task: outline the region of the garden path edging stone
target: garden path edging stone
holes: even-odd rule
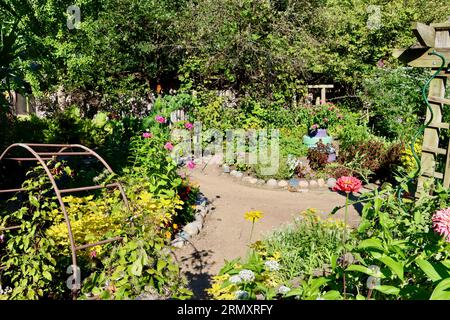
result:
[[[194,216],[195,220],[185,225],[180,232],[179,231],[171,242],[171,246],[175,248],[181,248],[192,238],[200,233],[204,226],[206,217],[211,210],[210,203],[206,197],[200,192],[195,204],[196,207]]]

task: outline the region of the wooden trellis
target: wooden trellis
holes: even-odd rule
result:
[[[446,59],[445,64],[446,68],[437,75],[430,83],[428,94],[428,100],[434,115],[427,109],[425,124],[432,119],[431,123],[425,128],[422,147],[421,166],[421,170],[418,179],[417,194],[423,193],[424,182],[431,178],[436,178],[442,180],[444,187],[450,187],[450,142],[445,149],[441,144],[442,130],[449,130],[450,124],[442,122],[443,113],[443,109],[450,107],[450,99],[446,98],[446,90],[448,78],[450,77],[449,69],[450,55],[450,20],[443,23],[435,23],[428,25],[420,23],[413,23],[412,27],[413,31],[416,36],[418,43],[407,49],[395,49],[394,56],[413,67],[431,68],[433,74],[439,70],[442,64],[442,59],[430,53],[435,52],[441,55]],[[439,154],[445,157],[445,164],[442,172],[437,172],[436,167]]]

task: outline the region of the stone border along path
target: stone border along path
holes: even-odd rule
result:
[[[334,207],[345,203],[345,197],[326,188],[317,188],[308,193],[294,192],[284,192],[280,189],[260,188],[242,183],[238,183],[215,164],[210,164],[205,167],[199,164],[190,174],[192,181],[198,183],[204,196],[200,201],[204,202],[203,231],[198,233],[198,226],[192,226],[186,225],[183,229],[184,233],[180,234],[176,239],[182,238],[189,231],[194,234],[186,239],[173,250],[173,254],[181,266],[181,272],[188,278],[190,287],[194,293],[194,298],[199,299],[207,298],[204,290],[210,287],[210,280],[212,276],[216,275],[224,264],[224,260],[230,260],[240,257],[245,257],[248,251],[251,223],[244,218],[245,211],[260,210],[264,213],[264,217],[255,225],[252,242],[262,239],[266,235],[292,222],[298,213],[308,208],[316,208],[321,216],[325,218]],[[357,208],[351,206],[349,210],[349,223],[353,226],[357,226],[360,219]],[[333,217],[343,219],[344,210],[341,210]],[[176,244],[182,240],[174,240]],[[199,207],[199,212],[203,211]]]

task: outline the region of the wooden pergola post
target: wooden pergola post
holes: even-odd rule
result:
[[[320,104],[324,104],[326,101],[326,89],[329,89],[334,88],[334,85],[321,84],[319,85],[308,85],[307,88],[310,89],[321,89],[321,97],[319,102]],[[318,104],[317,101],[316,104]]]
[[[422,147],[421,170],[417,187],[417,195],[424,193],[424,181],[435,178],[443,180],[443,186],[447,188],[450,187],[450,142],[446,148],[442,148],[439,143],[442,130],[449,130],[449,123],[442,123],[443,107],[450,107],[450,99],[446,99],[446,91],[447,81],[450,76],[448,68],[450,60],[450,21],[443,23],[435,23],[428,25],[416,22],[412,24],[413,31],[416,36],[418,43],[407,49],[398,49],[394,50],[394,56],[413,67],[431,68],[434,75],[441,65],[442,61],[438,56],[429,54],[435,51],[443,56],[446,60],[446,70],[442,71],[435,79],[431,81],[428,94],[428,98],[433,114],[433,121],[425,129]],[[438,155],[444,155],[446,158],[443,172],[436,172],[437,158]],[[426,120],[427,124],[431,117],[431,113],[427,107]]]

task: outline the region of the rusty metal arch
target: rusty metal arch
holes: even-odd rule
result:
[[[75,192],[92,190],[104,188],[118,188],[126,206],[129,210],[129,204],[122,186],[119,182],[103,185],[97,185],[67,189],[59,189],[53,176],[44,160],[51,160],[59,156],[94,156],[110,173],[114,173],[112,169],[104,159],[94,151],[80,144],[48,144],[26,143],[16,143],[8,146],[0,156],[0,161],[4,160],[21,161],[38,161],[45,171],[50,180],[64,216],[65,221],[68,229],[69,240],[71,249],[72,266],[73,270],[77,270],[77,260],[76,251],[103,244],[123,239],[121,237],[116,237],[104,240],[94,243],[76,246],[72,231],[70,220],[64,203],[61,194]],[[5,158],[9,151],[15,148],[21,148],[26,150],[34,157],[30,158]],[[25,191],[22,187],[17,189],[0,189],[0,193],[9,193]],[[38,152],[34,148],[58,148],[59,150],[55,152]],[[13,227],[0,228],[0,231],[17,229],[21,226],[11,226]],[[79,273],[74,271],[73,276],[75,283],[79,283],[77,278]],[[76,149],[76,148],[84,150],[81,152],[72,151],[66,152],[67,149]],[[72,290],[74,296],[76,296],[77,288],[72,289]]]

